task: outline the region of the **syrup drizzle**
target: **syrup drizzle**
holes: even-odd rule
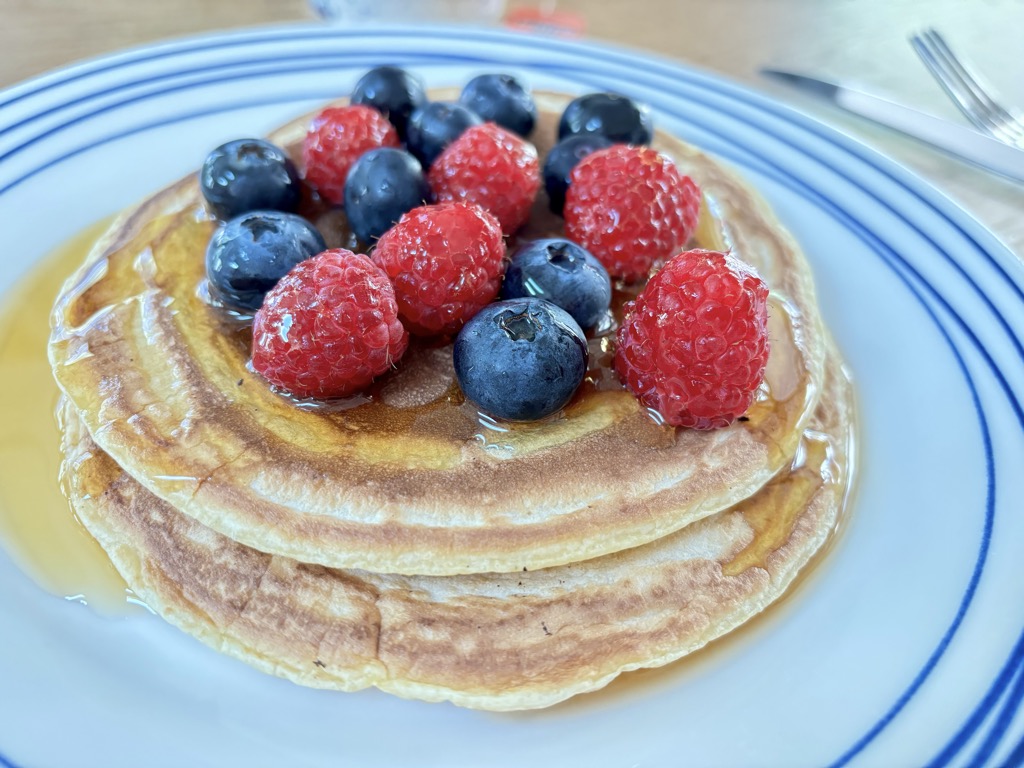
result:
[[[53,413],[59,396],[45,351],[49,332],[48,318],[55,296],[66,277],[81,264],[88,249],[110,222],[103,222],[85,231],[39,265],[5,301],[0,322],[0,398],[9,405],[0,424],[0,544],[15,563],[45,589],[72,602],[85,603],[103,615],[119,615],[137,612],[141,602],[126,586],[98,544],[78,522],[58,482],[60,463],[60,437]]]

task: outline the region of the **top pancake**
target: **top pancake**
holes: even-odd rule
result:
[[[654,540],[751,495],[791,459],[817,400],[823,375],[824,341],[807,263],[764,202],[737,177],[693,148],[659,131],[654,144],[700,184],[716,215],[718,232],[738,256],[757,267],[771,288],[769,369],[761,395],[743,422],[710,433],[659,426],[609,370],[612,336],[592,341],[592,374],[572,403],[556,418],[524,426],[487,425],[463,399],[454,380],[449,344],[415,342],[396,370],[383,378],[363,404],[301,405],[274,392],[249,367],[248,325],[204,299],[204,253],[216,223],[204,209],[194,175],[163,191],[115,221],[65,287],[55,306],[50,354],[56,376],[96,443],[148,490],[213,529],[252,548],[309,563],[396,573],[449,574],[534,569],[587,559]],[[541,152],[553,141],[556,118],[567,98],[544,94],[538,100],[543,116],[532,138]],[[290,145],[305,132],[306,118],[283,128],[273,138]],[[342,240],[334,213],[318,219],[329,242]],[[552,217],[540,215],[542,199],[531,227],[536,234],[550,231]]]

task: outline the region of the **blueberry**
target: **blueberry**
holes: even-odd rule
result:
[[[612,290],[610,277],[600,261],[578,244],[564,239],[544,239],[522,243],[513,253],[505,275],[501,293],[502,300],[532,297],[544,299],[560,307],[570,314],[583,329],[592,329],[605,317],[610,306]]]
[[[548,416],[566,405],[584,378],[588,364],[588,350],[583,332],[570,315],[555,305],[540,299],[527,298],[493,303],[485,307],[466,324],[457,336],[453,350],[453,359],[457,379],[466,398],[484,412],[496,418],[513,421],[532,421]]]
[[[266,293],[295,265],[325,250],[326,246],[324,239],[314,226],[300,216],[274,211],[253,211],[229,220],[215,232],[208,245],[206,255],[207,275],[215,296],[238,308],[254,310],[259,308]]]
[[[563,214],[566,193],[571,172],[582,159],[593,152],[612,145],[612,141],[598,134],[571,135],[558,142],[551,150],[545,160],[542,173],[551,211],[559,215]]]
[[[208,154],[200,173],[200,186],[204,197],[214,212],[222,219],[228,219],[251,210],[262,209],[294,211],[300,199],[300,185],[297,170],[283,150],[268,141],[257,139],[240,139],[223,144]]]
[[[537,108],[527,88],[514,77],[506,74],[484,74],[476,77],[469,81],[460,95],[459,103],[476,113],[485,121],[493,122],[523,137],[527,137],[532,131],[537,118]]]
[[[483,120],[472,111],[459,104],[443,102],[431,102],[413,112],[409,121],[406,142],[408,148],[421,162],[427,170],[439,154],[470,126],[481,124]]]
[[[420,80],[404,70],[393,66],[380,66],[369,71],[358,81],[351,95],[350,103],[371,106],[384,114],[395,127],[401,140],[405,140],[408,120],[412,112],[426,102],[424,86]]]
[[[344,208],[350,227],[360,241],[368,244],[380,237],[406,212],[429,201],[430,193],[420,162],[408,152],[393,148],[378,148],[365,153],[358,158],[348,173],[344,190]]]
[[[558,135],[561,140],[569,135],[592,134],[602,135],[614,142],[636,145],[645,145],[651,142],[653,135],[651,115],[647,108],[622,95],[611,93],[591,93],[571,101],[561,116]]]

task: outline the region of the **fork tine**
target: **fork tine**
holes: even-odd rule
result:
[[[956,73],[964,84],[979,101],[987,106],[993,114],[1003,115],[1006,119],[1016,119],[1016,117],[990,96],[990,88],[983,86],[977,77],[952,51],[940,33],[934,29],[927,29],[924,34],[936,53],[944,60],[950,69]]]
[[[921,60],[939,84],[965,117],[979,129],[987,132],[991,128],[979,115],[980,104],[962,84],[956,74],[950,71],[936,55],[931,46],[922,35],[912,35],[911,43]]]
[[[921,35],[913,35],[910,42],[928,69],[960,110],[976,127],[1004,142],[1024,146],[1024,121],[1000,105],[953,53],[940,34],[933,29],[928,29]]]
[[[991,124],[991,129],[997,137],[1018,144],[1024,143],[1024,121],[1020,116],[1007,109],[991,95],[991,86],[986,85],[955,55],[937,30],[929,29],[925,34],[936,52],[981,105],[985,113],[981,116]]]

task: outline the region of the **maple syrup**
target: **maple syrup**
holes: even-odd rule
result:
[[[0,545],[10,558],[43,588],[66,599],[81,602],[108,616],[136,612],[138,603],[101,548],[77,520],[58,482],[61,461],[60,438],[54,412],[59,395],[47,357],[50,311],[62,282],[82,263],[89,248],[110,222],[102,222],[81,233],[36,267],[14,290],[6,294],[0,317],[0,400],[7,405],[0,426]]]

